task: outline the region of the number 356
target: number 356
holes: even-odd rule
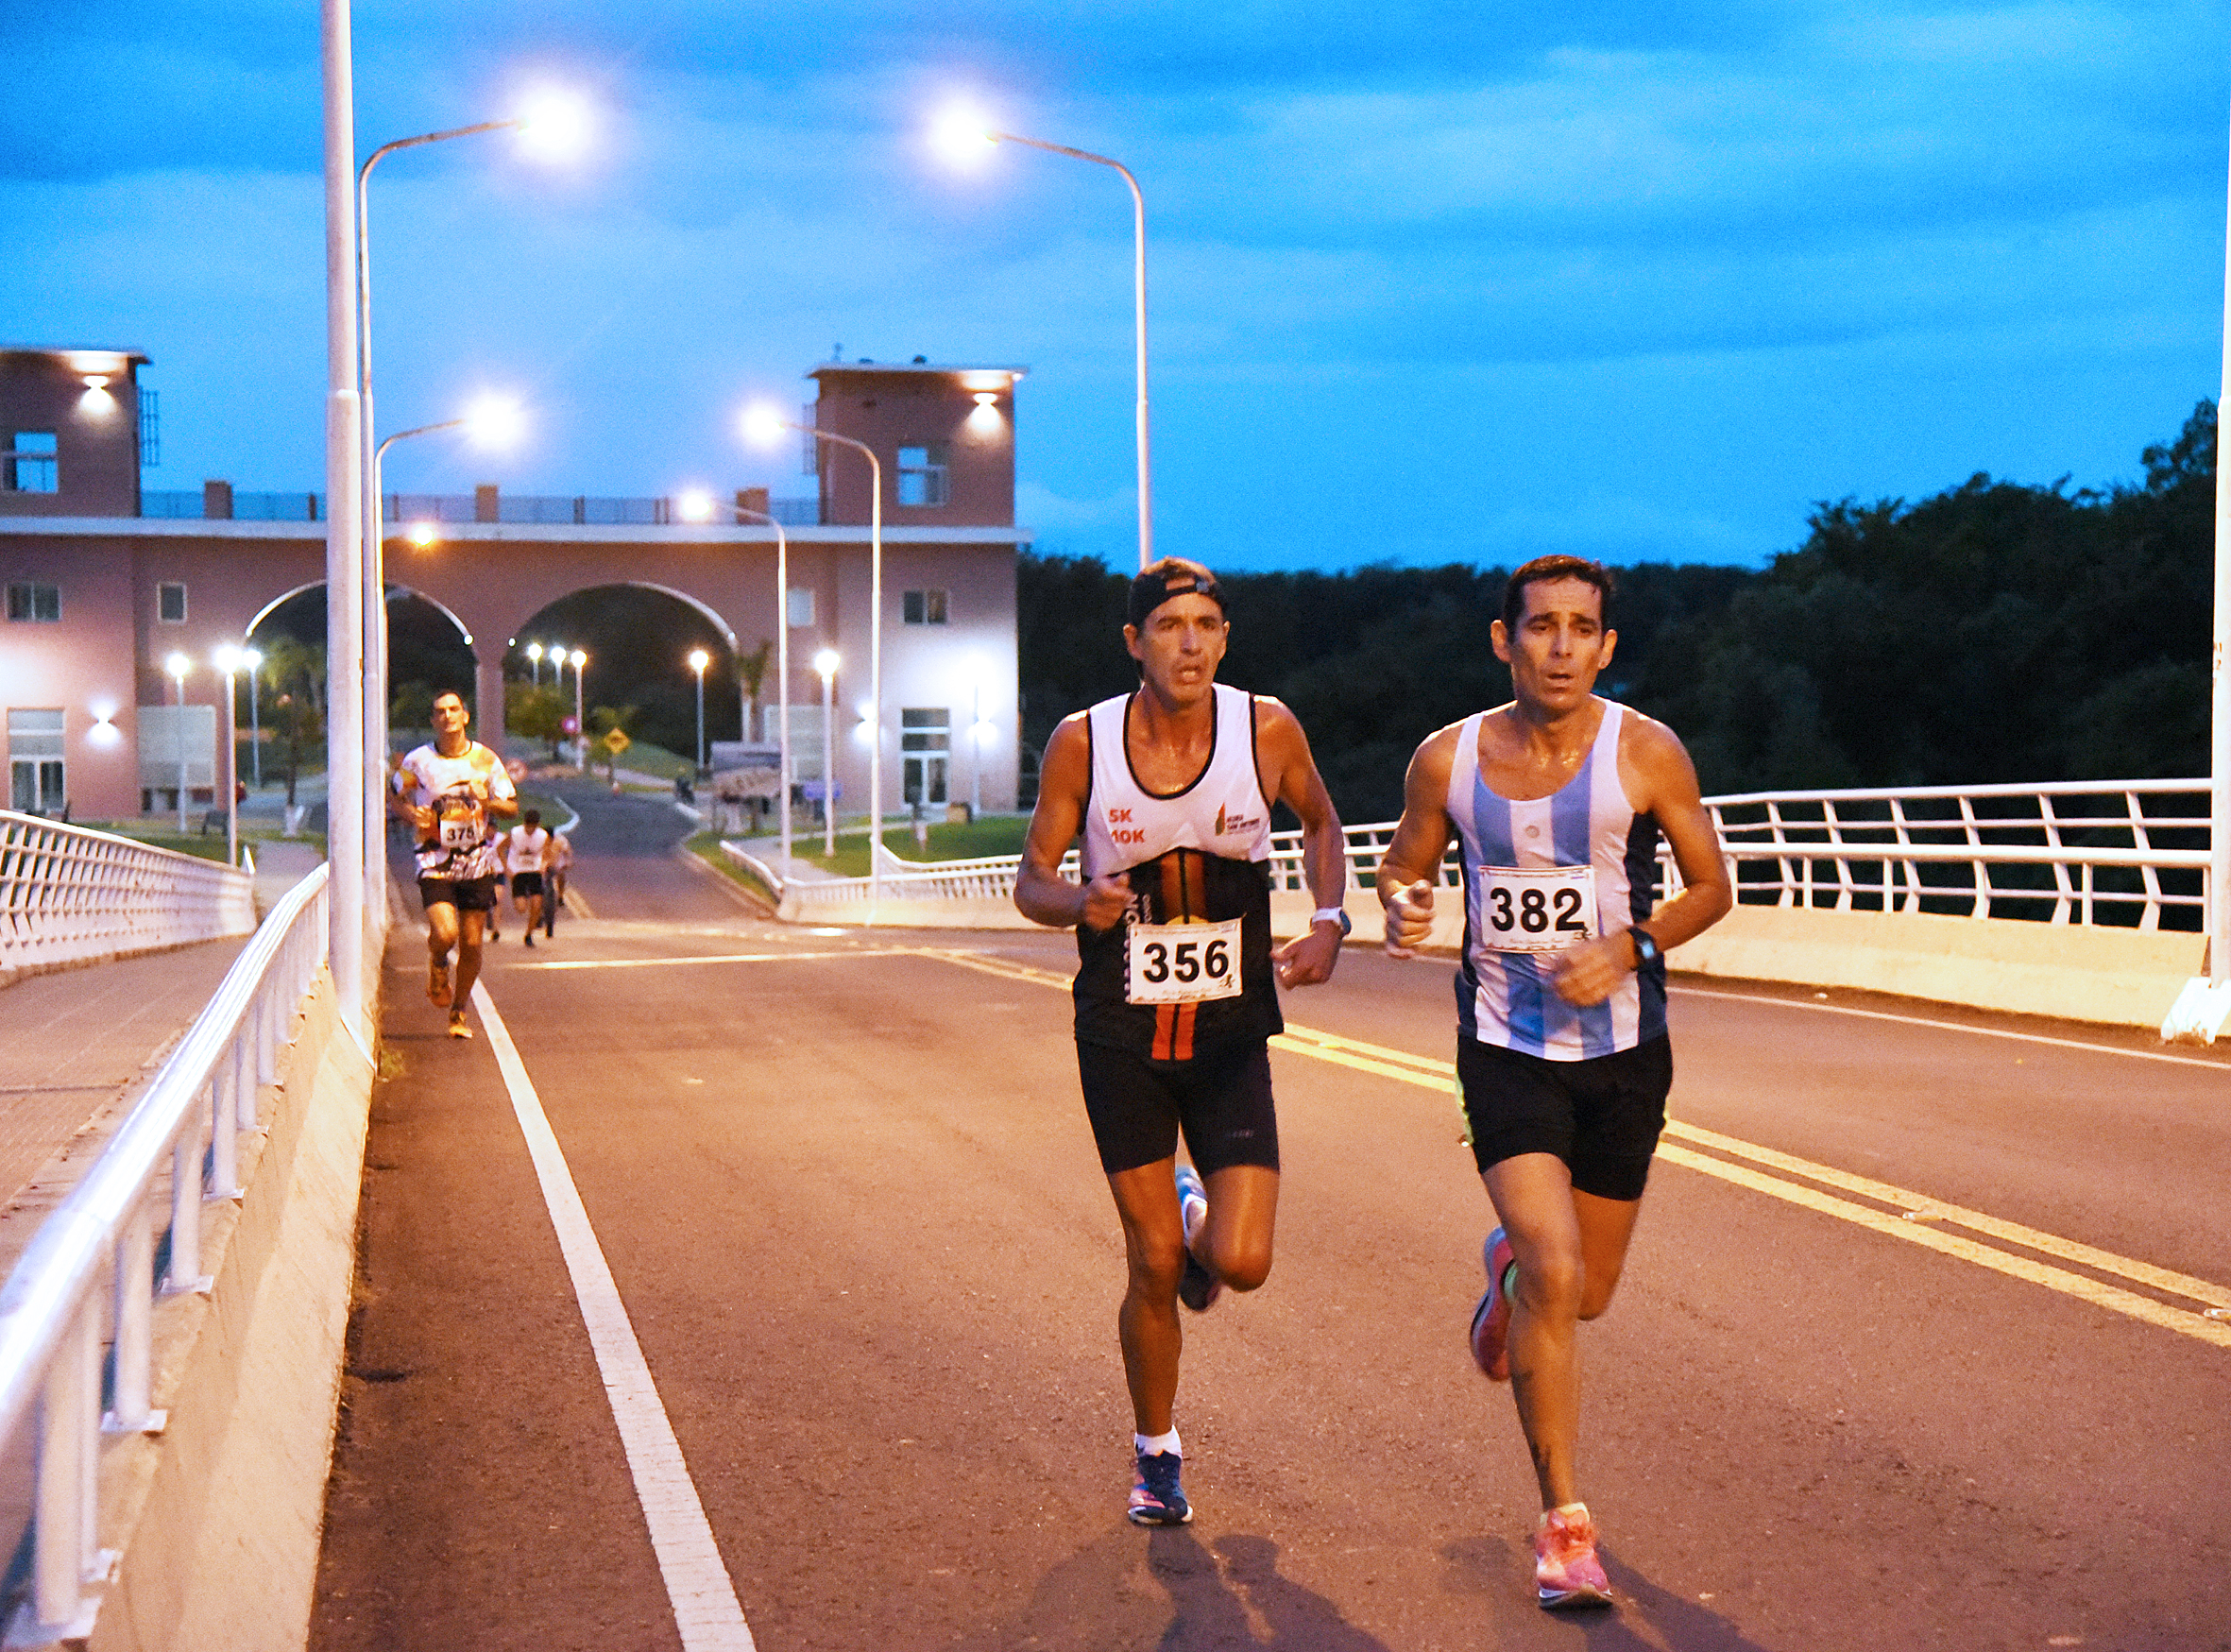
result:
[[[1147,944],[1143,949],[1146,961],[1142,973],[1147,981],[1159,984],[1174,978],[1181,985],[1203,979],[1218,982],[1228,978],[1230,970],[1229,945],[1221,939],[1208,942],[1180,941],[1171,945],[1157,941]]]

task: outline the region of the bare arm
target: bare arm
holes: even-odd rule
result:
[[[1404,813],[1381,860],[1376,878],[1376,892],[1386,913],[1385,949],[1392,956],[1408,959],[1431,930],[1435,892],[1453,828],[1446,811],[1446,797],[1460,724],[1441,729],[1423,741],[1414,755],[1405,776]]]
[[[1064,719],[1047,743],[1041,765],[1039,794],[1024,846],[1013,896],[1017,909],[1035,923],[1064,928],[1083,924],[1095,929],[1108,929],[1119,922],[1131,897],[1128,879],[1120,875],[1098,878],[1081,887],[1061,877],[1060,863],[1080,831],[1090,785],[1091,762],[1090,742],[1084,712]]]
[[[1257,761],[1269,779],[1266,792],[1291,809],[1302,824],[1303,874],[1318,910],[1343,906],[1347,878],[1342,827],[1299,723],[1288,708],[1273,698],[1257,698]],[[1345,932],[1339,924],[1330,919],[1311,925],[1309,930],[1273,953],[1282,984],[1288,986],[1318,984],[1331,978]]]

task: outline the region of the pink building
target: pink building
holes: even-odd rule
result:
[[[220,645],[243,642],[280,601],[323,582],[322,500],[315,494],[247,495],[213,480],[196,494],[142,494],[143,423],[137,352],[0,346],[0,570],[9,607],[0,640],[0,706],[6,708],[13,807],[99,820],[176,809],[182,763],[189,809],[219,800],[221,681],[211,661]],[[449,614],[477,658],[477,704],[501,707],[507,653],[530,620],[552,601],[588,588],[626,583],[659,588],[699,608],[744,653],[789,624],[794,777],[814,781],[822,772],[821,683],[810,661],[825,647],[839,654],[834,771],[847,808],[866,798],[870,576],[868,464],[850,448],[814,442],[819,500],[772,502],[790,536],[789,591],[776,595],[775,531],[722,506],[696,522],[677,501],[503,497],[492,486],[462,500],[391,498],[384,550],[389,587],[420,594]],[[987,810],[1013,808],[1017,775],[1014,559],[1030,534],[1013,524],[1013,388],[1021,368],[835,363],[816,368],[815,425],[868,444],[883,466],[883,784],[891,807],[980,797]],[[738,494],[737,505],[769,509],[763,495]]]

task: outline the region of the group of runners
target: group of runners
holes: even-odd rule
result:
[[[1511,671],[1513,701],[1434,732],[1410,759],[1402,819],[1375,872],[1388,953],[1408,959],[1434,934],[1444,855],[1457,846],[1464,906],[1456,980],[1458,1077],[1470,1145],[1496,1220],[1482,1248],[1487,1279],[1469,1325],[1471,1355],[1489,1379],[1509,1383],[1541,1497],[1533,1547],[1538,1601],[1550,1609],[1610,1602],[1578,1475],[1579,1324],[1605,1312],[1621,1275],[1671,1087],[1663,952],[1703,931],[1732,904],[1720,844],[1685,749],[1668,728],[1592,692],[1614,650],[1611,574],[1597,563],[1554,555],[1513,573],[1490,641]],[[1204,1312],[1221,1292],[1260,1286],[1270,1269],[1280,1162],[1267,1042],[1283,1028],[1276,990],[1329,981],[1350,925],[1341,828],[1299,723],[1283,704],[1215,682],[1230,632],[1223,597],[1206,567],[1167,557],[1132,582],[1124,634],[1140,687],[1064,719],[1047,744],[1014,902],[1034,922],[1076,928],[1075,1031],[1082,1098],[1125,1236],[1128,1275],[1117,1324],[1133,1416],[1132,1522],[1164,1526],[1191,1521],[1174,1413],[1184,1308]],[[1306,933],[1272,947],[1269,868],[1271,807],[1282,801],[1301,823],[1303,875],[1316,906]],[[1662,904],[1654,898],[1660,840],[1670,846],[1683,888]],[[1081,886],[1061,876],[1062,858],[1081,835]]]
[[[498,922],[506,883],[516,913],[525,920],[524,945],[535,947],[536,930],[553,939],[572,850],[565,834],[542,826],[539,809],[528,809],[518,825],[503,830],[495,823],[519,814],[516,787],[504,761],[491,748],[469,738],[469,712],[459,693],[444,691],[433,703],[434,740],[400,758],[393,775],[389,807],[414,828],[417,883],[429,928],[428,999],[448,1012],[448,1033],[468,1040],[473,1035],[464,1006],[480,971],[484,941],[500,940]]]

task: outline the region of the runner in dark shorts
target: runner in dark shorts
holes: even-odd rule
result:
[[[517,813],[516,791],[503,764],[492,750],[468,738],[469,714],[459,694],[446,691],[434,699],[432,715],[436,740],[407,753],[396,770],[390,807],[415,828],[420,897],[429,922],[429,1000],[449,1012],[449,1034],[458,1039],[473,1036],[463,1008],[480,970],[484,925],[497,907],[497,883],[502,870],[502,842],[493,819]],[[453,979],[451,964],[451,951],[457,956]]]

